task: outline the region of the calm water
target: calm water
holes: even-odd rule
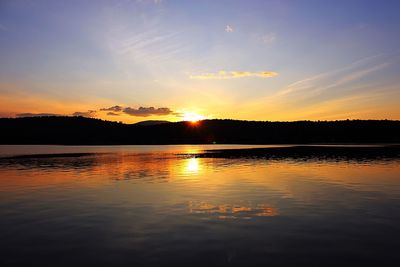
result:
[[[14,159],[0,158],[0,266],[252,266],[398,266],[400,258],[400,160],[365,161],[296,159],[280,160],[246,159],[213,159],[176,155],[182,153],[196,153],[210,146],[172,146],[68,147],[46,146],[0,146],[0,156],[51,153],[95,153],[77,157],[29,157]]]

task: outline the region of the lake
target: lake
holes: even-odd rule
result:
[[[400,158],[354,160],[343,158],[282,158],[276,159],[254,158],[218,158],[196,157],[197,153],[207,149],[246,148],[255,146],[221,145],[167,146],[0,146],[0,266],[247,266],[395,266],[400,260]]]

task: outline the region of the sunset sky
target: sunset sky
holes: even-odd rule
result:
[[[0,8],[0,117],[34,116],[42,114],[79,115],[130,123],[146,120],[163,120],[178,121],[188,116],[272,121],[358,119],[400,119],[400,1],[305,0],[301,1],[234,0],[220,1],[127,0],[115,1],[35,1],[1,0]]]

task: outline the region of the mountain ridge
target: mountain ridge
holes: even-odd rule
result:
[[[145,120],[147,121],[142,121],[132,124],[135,125],[150,126],[155,125],[167,123],[170,123],[170,121],[162,120]]]

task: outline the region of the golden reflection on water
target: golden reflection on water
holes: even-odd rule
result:
[[[172,182],[191,175],[199,177],[203,186],[223,186],[229,183],[243,182],[254,183],[275,188],[281,191],[291,191],[295,189],[305,189],[297,186],[298,182],[306,180],[322,181],[349,186],[366,187],[371,186],[396,184],[400,173],[400,165],[398,160],[385,163],[375,163],[370,164],[345,162],[294,162],[282,160],[277,161],[269,160],[240,160],[198,158],[194,157],[188,158],[181,158],[174,155],[165,156],[157,154],[141,154],[135,155],[114,153],[116,154],[98,154],[86,157],[72,158],[55,158],[14,161],[10,163],[2,163],[0,171],[2,185],[8,184],[18,186],[22,186],[27,183],[38,184],[86,183],[104,185],[113,180],[128,180],[140,182]]]
[[[295,201],[310,205],[327,201],[337,201],[339,195],[331,192],[364,191],[379,192],[382,196],[395,197],[400,193],[398,188],[400,169],[399,161],[363,163],[341,161],[337,162],[310,161],[298,162],[283,160],[262,160],[190,158],[183,158],[173,154],[152,153],[137,154],[109,153],[76,158],[62,158],[28,159],[2,164],[0,170],[0,192],[24,192],[28,195],[38,189],[49,188],[46,192],[57,190],[77,189],[74,193],[86,188],[108,192],[96,196],[96,202],[123,198],[123,202],[133,206],[139,203],[151,203],[155,205],[182,205],[183,209],[193,215],[199,214],[205,217],[224,219],[233,218],[246,219],[260,217],[271,217],[287,213],[282,200]]]
[[[54,157],[42,158],[0,159],[0,217],[4,230],[5,244],[15,244],[15,251],[26,245],[23,250],[35,252],[34,248],[49,248],[48,252],[62,251],[63,247],[54,247],[57,243],[71,245],[70,240],[88,242],[88,246],[104,251],[98,244],[106,243],[106,249],[113,247],[131,257],[131,251],[155,258],[168,253],[170,248],[180,257],[186,248],[199,250],[196,260],[210,252],[210,243],[224,255],[238,255],[242,251],[250,251],[249,259],[255,255],[270,255],[291,244],[304,244],[305,257],[309,257],[309,251],[319,249],[320,244],[328,244],[327,249],[338,247],[345,242],[350,244],[341,253],[347,257],[349,249],[360,247],[360,255],[366,254],[362,243],[375,244],[387,244],[389,248],[396,248],[396,240],[388,229],[396,229],[398,220],[398,202],[400,198],[400,163],[398,159],[388,161],[300,160],[232,159],[205,158],[167,153],[105,153],[78,157]],[[300,246],[291,246],[295,254]],[[341,244],[331,242],[337,237]],[[32,240],[44,240],[36,245]],[[361,243],[352,243],[356,238]],[[106,239],[98,239],[97,235]]]
[[[183,164],[182,173],[186,174],[190,174],[197,173],[201,170],[200,160],[198,158],[192,157],[194,158],[185,159],[185,164]]]

